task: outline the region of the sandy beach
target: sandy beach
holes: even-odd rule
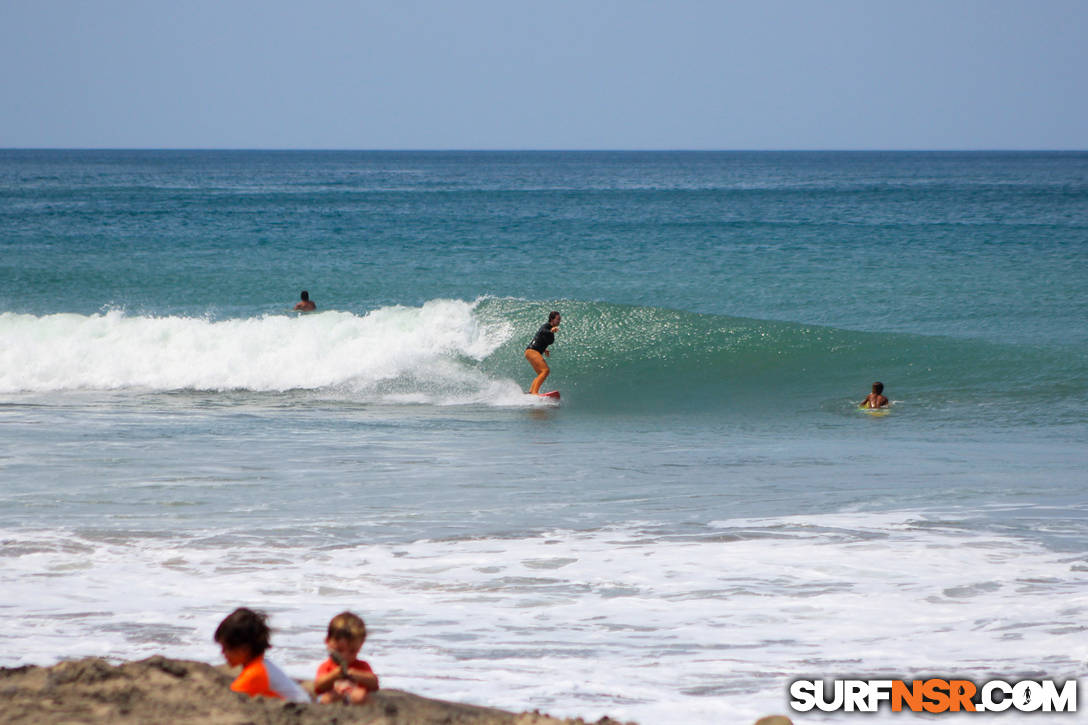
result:
[[[364,707],[332,705],[302,705],[261,698],[252,698],[229,691],[232,675],[228,669],[199,662],[155,656],[144,660],[113,665],[98,657],[62,662],[50,667],[31,666],[0,669],[0,721],[11,724],[130,723],[168,722],[177,724],[234,725],[259,722],[271,725],[315,725],[322,723],[389,725],[464,723],[483,725],[575,725],[583,720],[556,719],[539,713],[513,713],[495,709],[434,700],[395,690],[376,692]],[[599,721],[601,725],[619,724],[607,718]]]
[[[0,722],[10,725],[72,725],[84,723],[126,724],[168,722],[177,725],[245,725],[258,722],[270,725],[366,724],[377,725],[585,725],[585,720],[555,718],[539,712],[515,712],[432,699],[397,690],[385,690],[372,694],[366,705],[355,707],[337,705],[297,704],[263,698],[251,698],[228,690],[233,676],[228,668],[200,662],[154,656],[144,660],[114,665],[99,657],[62,662],[49,667],[33,666],[0,669]],[[757,725],[789,725],[787,718],[775,717],[761,719]],[[599,725],[632,725],[605,717],[595,722]]]

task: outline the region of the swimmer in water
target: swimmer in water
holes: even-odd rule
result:
[[[555,333],[559,327],[561,317],[559,311],[551,311],[547,323],[541,326],[525,351],[525,357],[537,374],[530,387],[530,394],[539,394],[539,389],[550,373],[550,369],[543,357],[551,355],[548,348],[555,341]]]
[[[302,290],[300,297],[300,301],[292,308],[297,311],[307,312],[316,310],[316,304],[309,299],[308,291]]]
[[[889,406],[889,401],[882,393],[884,387],[882,382],[874,382],[872,385],[872,392],[859,404],[859,408],[870,409],[884,408]]]

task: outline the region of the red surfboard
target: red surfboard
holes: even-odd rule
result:
[[[560,394],[558,390],[555,390],[547,392],[537,394],[541,397],[550,398],[558,400],[560,398]]]

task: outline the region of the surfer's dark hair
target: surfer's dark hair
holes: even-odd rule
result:
[[[873,383],[872,388],[872,392],[878,394],[882,393],[884,387],[883,383],[878,381]]]
[[[309,295],[307,290],[303,290],[300,296],[302,301],[308,301],[309,299]]]
[[[214,641],[227,648],[233,649],[244,646],[248,648],[252,657],[261,656],[270,646],[270,630],[267,624],[267,617],[264,613],[251,610],[247,608],[238,608],[224,619],[217,628],[214,635]]]
[[[549,314],[548,318],[548,322],[551,323],[556,317],[560,316],[560,312],[552,310]]]

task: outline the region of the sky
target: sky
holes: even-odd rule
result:
[[[1067,0],[432,0],[0,0],[0,148],[469,149],[1088,149],[1088,1]]]

